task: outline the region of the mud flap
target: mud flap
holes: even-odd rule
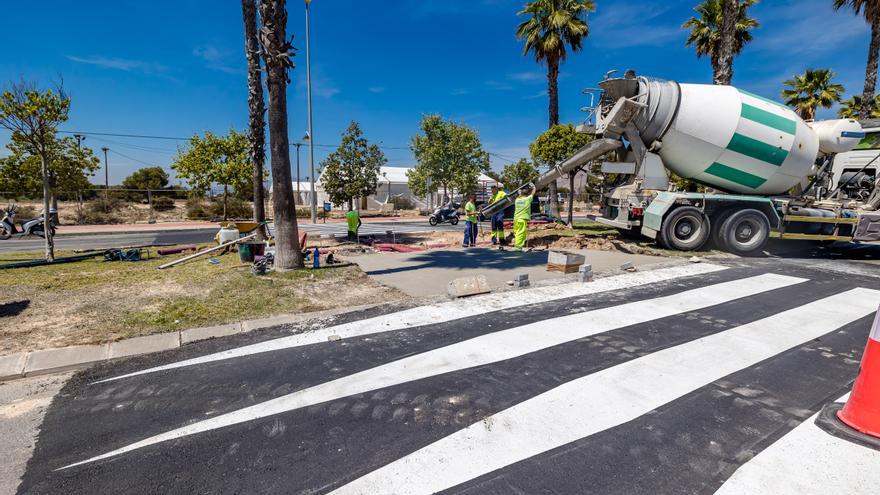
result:
[[[853,239],[855,241],[862,241],[867,242],[876,241],[880,241],[880,212],[861,212],[859,215],[859,221]]]

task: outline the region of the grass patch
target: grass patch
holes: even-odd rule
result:
[[[100,343],[136,336],[284,314],[293,314],[394,300],[404,297],[401,293],[375,283],[356,266],[315,270],[311,269],[255,276],[250,271],[250,264],[240,263],[237,253],[214,256],[222,261],[215,265],[207,262],[210,255],[162,271],[157,267],[180,256],[157,257],[152,249],[151,258],[140,262],[105,262],[102,257],[69,263],[36,267],[0,270],[0,307],[27,307],[18,314],[0,317],[0,354],[58,346]],[[21,253],[2,257],[7,260],[40,258],[41,253]],[[58,251],[57,258],[75,253]]]

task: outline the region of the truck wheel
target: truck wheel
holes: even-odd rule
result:
[[[711,241],[714,248],[723,251],[727,251],[727,246],[724,237],[722,228],[725,221],[733,212],[729,210],[716,215],[712,220]]]
[[[675,209],[664,220],[658,235],[658,242],[663,246],[682,251],[690,251],[699,249],[705,245],[710,235],[710,223],[708,217],[698,208],[687,206]]]
[[[754,209],[744,209],[731,214],[722,224],[720,230],[726,250],[734,254],[743,256],[751,254],[762,249],[768,241],[771,227],[767,217],[759,211]]]

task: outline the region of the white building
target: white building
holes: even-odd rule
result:
[[[409,189],[407,175],[408,167],[390,167],[386,166],[381,168],[378,176],[377,193],[366,198],[366,209],[370,210],[393,209],[389,206],[395,198],[404,198],[410,202],[415,209],[426,208],[436,205],[441,199],[437,194],[434,198],[418,197]],[[294,182],[293,187],[297,205],[310,205],[311,186],[309,182]],[[320,207],[324,202],[329,201],[329,196],[324,190],[319,179],[315,184],[317,203]],[[498,184],[495,180],[481,173],[478,179],[479,189],[487,191],[493,185]],[[449,191],[454,198],[459,196],[458,192]]]

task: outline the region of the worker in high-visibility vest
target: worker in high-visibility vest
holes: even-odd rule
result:
[[[504,239],[504,230],[503,226],[504,212],[503,210],[492,215],[491,220],[492,244],[501,246]],[[493,185],[491,189],[492,193],[490,204],[497,202],[506,197],[506,192],[497,185]]]
[[[464,236],[462,247],[477,247],[477,241],[478,219],[475,202],[476,198],[474,194],[472,193],[468,195],[468,200],[464,207],[464,209],[466,216]]]
[[[358,236],[358,231],[362,223],[362,222],[356,210],[352,208],[350,208],[346,215],[347,227],[347,236],[349,241],[357,243],[359,241]]]
[[[533,199],[534,187],[529,187],[524,193],[516,198],[515,203],[515,210],[513,222],[513,227],[516,250],[522,250],[526,243],[528,228],[528,223],[531,218],[531,207]]]

